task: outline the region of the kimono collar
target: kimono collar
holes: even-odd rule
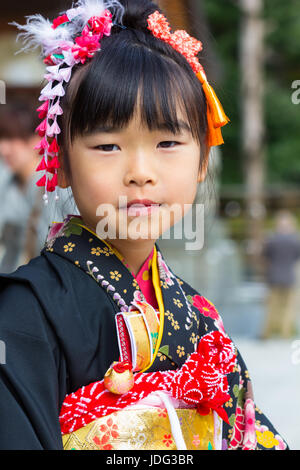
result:
[[[187,298],[181,286],[181,282],[167,265],[156,243],[154,244],[153,251],[145,261],[136,277],[131,272],[122,261],[122,255],[108,243],[83,225],[82,217],[70,215],[61,223],[54,223],[51,228],[43,251],[52,252],[65,258],[92,277],[111,299],[115,305],[115,312],[127,312],[139,302],[149,302],[149,298],[155,294],[160,316],[160,325],[157,343],[157,349],[154,356],[160,358],[162,354],[174,362],[174,366],[183,364],[186,355],[194,351],[194,342],[190,337],[196,338],[198,334],[199,316]],[[148,285],[143,292],[137,280],[144,277],[150,262],[153,292],[149,294]],[[181,333],[189,331],[189,337]]]

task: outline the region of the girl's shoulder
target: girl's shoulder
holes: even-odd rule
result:
[[[88,298],[95,298],[95,302],[99,301],[102,291],[92,278],[67,260],[54,253],[43,253],[28,263],[21,266],[13,273],[0,273],[0,329],[7,329],[16,331],[43,339],[47,339],[49,327],[56,332],[65,326],[72,324],[72,315],[77,312],[83,315]]]
[[[28,306],[34,302],[39,302],[41,307],[46,307],[49,296],[54,297],[61,294],[65,288],[68,281],[69,273],[67,263],[60,259],[56,256],[52,256],[52,260],[48,257],[41,254],[31,260],[26,264],[19,266],[14,272],[8,273],[0,273],[0,311],[4,309],[5,302],[13,306],[17,304],[19,298],[23,303],[23,308],[29,310]]]
[[[14,272],[8,273],[0,273],[0,330],[2,336],[21,335],[25,338],[27,337],[33,340],[47,341],[48,337],[46,324],[45,305],[42,301],[43,298],[47,299],[50,286],[59,285],[55,282],[55,278],[43,256],[38,256],[30,261],[29,263],[18,267]]]
[[[53,298],[54,295],[62,295],[75,286],[77,282],[87,281],[86,284],[90,283],[90,276],[87,276],[82,270],[75,266],[66,259],[54,253],[48,252],[43,250],[40,255],[32,259],[26,264],[19,266],[13,273],[0,273],[0,294],[9,287],[17,290],[19,285],[23,285],[29,287],[33,294],[44,304],[47,300],[49,295]]]

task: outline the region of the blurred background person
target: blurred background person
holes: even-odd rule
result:
[[[275,231],[266,238],[263,247],[262,254],[266,262],[266,281],[268,286],[268,290],[266,302],[266,316],[264,328],[262,335],[263,338],[269,338],[274,332],[284,338],[288,338],[296,333],[296,313],[297,313],[295,301],[296,293],[296,264],[300,257],[300,240],[294,216],[288,210],[283,210],[278,212],[275,218]]]
[[[66,196],[63,192],[59,193],[60,200],[55,202],[53,197],[48,206],[45,206],[42,199],[43,188],[37,187],[35,183],[41,175],[35,170],[39,163],[40,157],[37,150],[33,149],[39,141],[39,136],[35,133],[35,129],[38,124],[37,114],[34,107],[28,102],[19,100],[0,106],[0,155],[2,160],[0,182],[0,272],[12,272],[20,265],[26,263],[31,259],[38,255],[44,244],[49,225],[54,220],[59,220],[68,213],[77,213],[72,200],[72,196]]]

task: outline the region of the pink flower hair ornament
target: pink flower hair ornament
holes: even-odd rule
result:
[[[35,148],[43,157],[35,171],[43,171],[43,175],[35,184],[40,187],[45,187],[45,192],[43,196],[44,203],[48,205],[48,192],[55,192],[55,201],[59,199],[57,192],[57,172],[60,167],[58,156],[60,149],[56,137],[62,132],[57,122],[57,116],[62,115],[63,111],[60,105],[60,100],[65,94],[64,84],[69,82],[72,74],[72,68],[77,64],[83,64],[94,56],[97,51],[101,49],[101,39],[105,36],[110,36],[113,23],[113,14],[117,25],[121,22],[124,11],[124,7],[116,0],[79,0],[73,7],[56,18],[51,22],[38,14],[27,16],[27,23],[23,26],[15,22],[9,23],[24,32],[18,34],[17,39],[23,38],[24,46],[18,53],[25,52],[41,47],[47,72],[44,77],[48,82],[41,91],[39,99],[43,104],[37,108],[38,116],[42,121],[35,130],[42,139]],[[54,87],[54,81],[58,83]]]

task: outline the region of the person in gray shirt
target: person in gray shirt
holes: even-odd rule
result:
[[[273,333],[279,333],[281,337],[288,338],[295,332],[296,308],[296,284],[297,280],[295,268],[296,264],[300,257],[300,240],[297,232],[296,221],[292,214],[286,210],[279,211],[276,217],[275,232],[271,234],[265,239],[262,251],[263,258],[265,259],[266,273],[266,281],[268,285],[268,292],[266,300],[267,313],[262,338],[269,338]]]
[[[25,101],[18,100],[1,106],[0,111],[0,240],[0,272],[5,273],[13,272],[19,266],[26,263],[34,257],[39,255],[45,243],[49,225],[54,221],[62,221],[68,213],[79,214],[71,193],[64,190],[57,189],[60,200],[56,201],[50,197],[49,204],[45,206],[42,197],[43,189],[35,185],[40,177],[40,173],[35,171],[40,161],[40,157],[34,147],[40,140],[39,136],[35,133],[35,129],[39,122],[38,117],[33,105]]]

